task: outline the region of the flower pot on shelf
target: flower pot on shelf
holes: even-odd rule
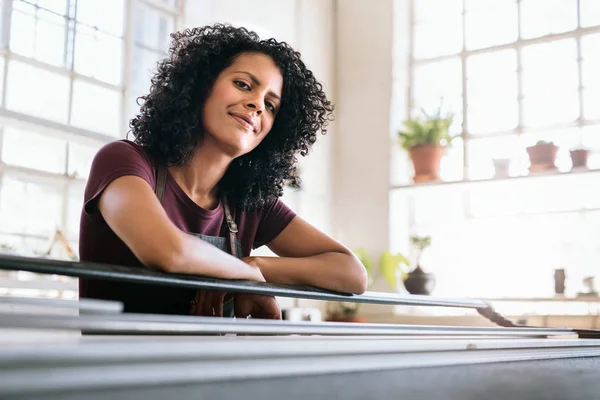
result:
[[[441,159],[444,153],[445,148],[441,146],[433,144],[421,144],[408,149],[414,170],[413,182],[418,182],[435,181],[440,179],[439,172]]]
[[[559,147],[553,144],[552,142],[539,141],[533,146],[527,147],[527,152],[529,156],[531,166],[528,168],[531,172],[551,170],[556,169],[555,163],[557,154]]]
[[[570,151],[570,155],[572,162],[572,167],[575,168],[587,168],[587,163],[588,159],[589,151],[585,149],[576,149]]]

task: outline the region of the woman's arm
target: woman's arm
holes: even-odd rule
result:
[[[365,268],[351,251],[341,244],[297,216],[290,223],[268,246],[278,257],[251,257],[244,259],[247,263],[259,267],[263,275],[268,282],[302,285],[309,285],[340,292],[361,294],[365,292],[367,287],[367,276]]]
[[[182,231],[171,222],[149,184],[142,178],[135,176],[123,176],[111,182],[102,193],[98,202],[98,208],[108,225],[145,266],[173,273],[194,274],[229,279],[244,279],[262,281],[266,280],[258,268],[243,262],[207,243]]]

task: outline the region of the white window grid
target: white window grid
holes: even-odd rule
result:
[[[582,39],[600,33],[600,17],[591,18],[593,23],[582,26],[582,8],[584,1],[587,7],[594,7],[593,0],[570,0],[577,13],[577,23],[575,28],[564,32],[547,34],[529,38],[523,38],[523,29],[522,10],[523,4],[533,0],[502,0],[503,3],[512,3],[516,5],[516,18],[517,34],[515,40],[500,44],[468,49],[467,44],[468,33],[466,28],[467,2],[473,3],[479,0],[448,0],[448,3],[462,3],[460,28],[462,32],[462,46],[459,52],[447,52],[439,56],[419,58],[415,56],[415,32],[417,24],[415,17],[416,2],[421,2],[434,6],[437,2],[430,0],[411,0],[411,15],[410,19],[411,35],[409,65],[409,79],[411,83],[408,88],[407,115],[413,115],[419,112],[421,105],[416,104],[414,86],[416,69],[423,66],[438,64],[445,61],[458,59],[460,63],[462,101],[452,129],[455,134],[460,134],[459,146],[462,157],[462,171],[458,174],[453,174],[452,177],[466,179],[469,175],[469,143],[474,140],[491,142],[495,138],[541,132],[554,132],[562,129],[592,127],[600,127],[600,118],[586,118],[583,108],[587,105],[584,93],[586,88],[582,80],[583,73]],[[574,39],[576,44],[578,116],[570,122],[545,124],[534,126],[527,126],[524,116],[523,49],[533,45],[553,43],[565,39]],[[516,56],[518,123],[513,128],[486,132],[473,132],[469,127],[469,95],[467,73],[467,60],[472,56],[493,54],[504,50],[515,50]],[[578,128],[579,136],[573,145],[583,145],[582,131]],[[482,5],[501,2],[496,0],[481,0]],[[596,6],[593,10],[600,14],[600,7]],[[561,0],[547,0],[556,3]]]
[[[553,291],[552,274],[554,268],[567,267],[567,292],[570,297],[582,289],[581,278],[597,274],[597,265],[600,258],[600,248],[594,239],[600,216],[600,198],[594,188],[599,169],[600,118],[586,116],[585,107],[591,105],[598,109],[600,104],[587,104],[584,90],[582,42],[587,38],[600,36],[600,3],[588,0],[570,0],[576,6],[577,24],[572,29],[524,38],[520,21],[522,4],[565,3],[569,0],[411,0],[411,36],[407,114],[412,115],[423,105],[416,102],[415,71],[419,67],[438,64],[450,60],[458,60],[461,92],[460,109],[453,132],[461,136],[455,150],[451,150],[442,162],[442,178],[450,183],[421,185],[401,184],[391,188],[390,249],[413,256],[408,237],[412,234],[432,234],[433,244],[422,260],[427,271],[437,274],[438,284],[435,294],[445,296],[528,296],[550,297]],[[523,49],[537,45],[551,44],[563,40],[571,40],[576,42],[577,116],[568,122],[528,125],[525,116],[523,81]],[[519,179],[485,179],[492,176],[472,177],[473,171],[468,159],[479,149],[492,148],[504,138],[519,138],[517,151],[524,152],[524,145],[536,140],[558,140],[557,132],[574,136],[563,144],[575,147],[583,145],[591,149],[590,173],[560,174],[551,173]],[[517,96],[518,110],[517,123],[509,129],[482,131],[469,127],[468,59],[473,56],[488,55],[508,49],[516,53]],[[420,58],[415,56],[415,7],[418,2],[446,6],[451,3],[461,3],[460,26],[463,41],[456,51],[446,51],[441,55]],[[478,2],[481,6],[494,2],[513,3],[517,7],[518,31],[514,40],[508,40],[500,44],[470,48],[466,44],[466,4]],[[583,15],[581,11],[584,4],[597,12]],[[455,170],[444,178],[444,162]],[[566,172],[570,166],[562,165],[559,159],[559,172]],[[476,148],[468,146],[475,142],[481,144]]]
[[[2,95],[0,103],[0,245],[9,244],[20,254],[43,251],[55,228],[67,233],[69,244],[77,252],[79,215],[72,211],[82,207],[82,195],[90,162],[96,149],[108,142],[125,137],[128,130],[128,120],[137,112],[135,98],[145,93],[149,87],[150,69],[154,69],[157,60],[165,55],[170,33],[181,27],[184,0],[120,0],[124,6],[122,32],[114,37],[121,37],[122,43],[120,73],[122,78],[115,83],[82,73],[74,68],[76,29],[80,23],[74,19],[78,3],[87,0],[64,0],[65,13],[54,12],[54,17],[65,19],[63,65],[53,65],[30,55],[26,56],[11,49],[11,24],[14,7],[25,7],[49,14],[48,0],[3,0],[1,4],[1,23],[2,47],[0,51],[0,70]],[[67,120],[61,122],[32,112],[21,112],[7,107],[9,77],[8,64],[15,61],[42,73],[52,73],[69,79]],[[73,87],[78,82],[89,84],[91,88],[108,89],[118,93],[118,128],[108,133],[73,124]],[[7,145],[9,129],[13,132],[25,132],[41,139],[41,143],[33,143],[29,149],[33,152],[38,151],[45,137],[59,139],[64,145],[64,149],[54,148],[48,150],[61,153],[64,164],[50,168],[25,166],[3,160],[2,155],[13,159],[20,155],[3,152],[3,145]],[[8,184],[21,185],[24,193],[32,193],[24,212],[18,230],[3,225],[1,216],[10,213],[10,198],[1,198],[2,192]],[[29,218],[42,215],[45,203],[52,203],[51,198],[58,202],[54,224],[49,223],[42,229],[28,229]],[[150,33],[162,35],[155,46],[144,35],[147,28],[156,30]],[[159,26],[154,26],[148,21],[135,19],[145,15],[158,16]],[[139,52],[147,52],[145,63],[139,64]],[[87,26],[88,31],[99,32],[96,26]],[[76,162],[76,152],[86,160]],[[136,37],[136,21],[138,29],[142,28]],[[65,256],[59,249],[58,256]],[[40,187],[48,189],[40,192]]]

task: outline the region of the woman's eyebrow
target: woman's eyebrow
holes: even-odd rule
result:
[[[262,84],[261,83],[256,76],[249,72],[245,71],[235,71],[236,73],[240,73],[248,75],[255,85],[259,86]],[[278,95],[271,91],[270,90],[269,95],[270,95],[276,99],[279,100],[281,100],[279,96]]]

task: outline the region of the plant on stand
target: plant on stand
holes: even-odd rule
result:
[[[452,140],[458,136],[450,136],[449,129],[453,121],[454,115],[450,113],[442,114],[442,103],[431,116],[422,110],[423,117],[410,118],[404,122],[405,129],[398,131],[398,137],[400,145],[408,152],[413,165],[414,171],[413,182],[436,181],[440,179],[439,172],[441,159],[445,152],[447,147],[451,145]]]
[[[396,290],[398,279],[404,279],[407,275],[407,269],[409,262],[403,255],[399,253],[392,255],[389,251],[385,251],[380,258],[379,270],[379,274],[376,273],[373,263],[366,250],[362,248],[354,251],[355,254],[367,271],[368,281],[368,287],[371,288],[377,280],[379,276],[382,276],[392,289]],[[360,303],[342,302],[330,302],[327,306],[327,320],[339,322],[364,322],[365,319],[358,315],[360,308]]]
[[[427,273],[422,269],[421,262],[421,258],[424,251],[427,248],[431,245],[431,236],[423,236],[413,235],[410,239],[412,244],[416,247],[417,251],[416,262],[416,266],[408,275],[404,283],[407,290],[410,294],[428,295],[433,291],[436,282],[434,274]]]

